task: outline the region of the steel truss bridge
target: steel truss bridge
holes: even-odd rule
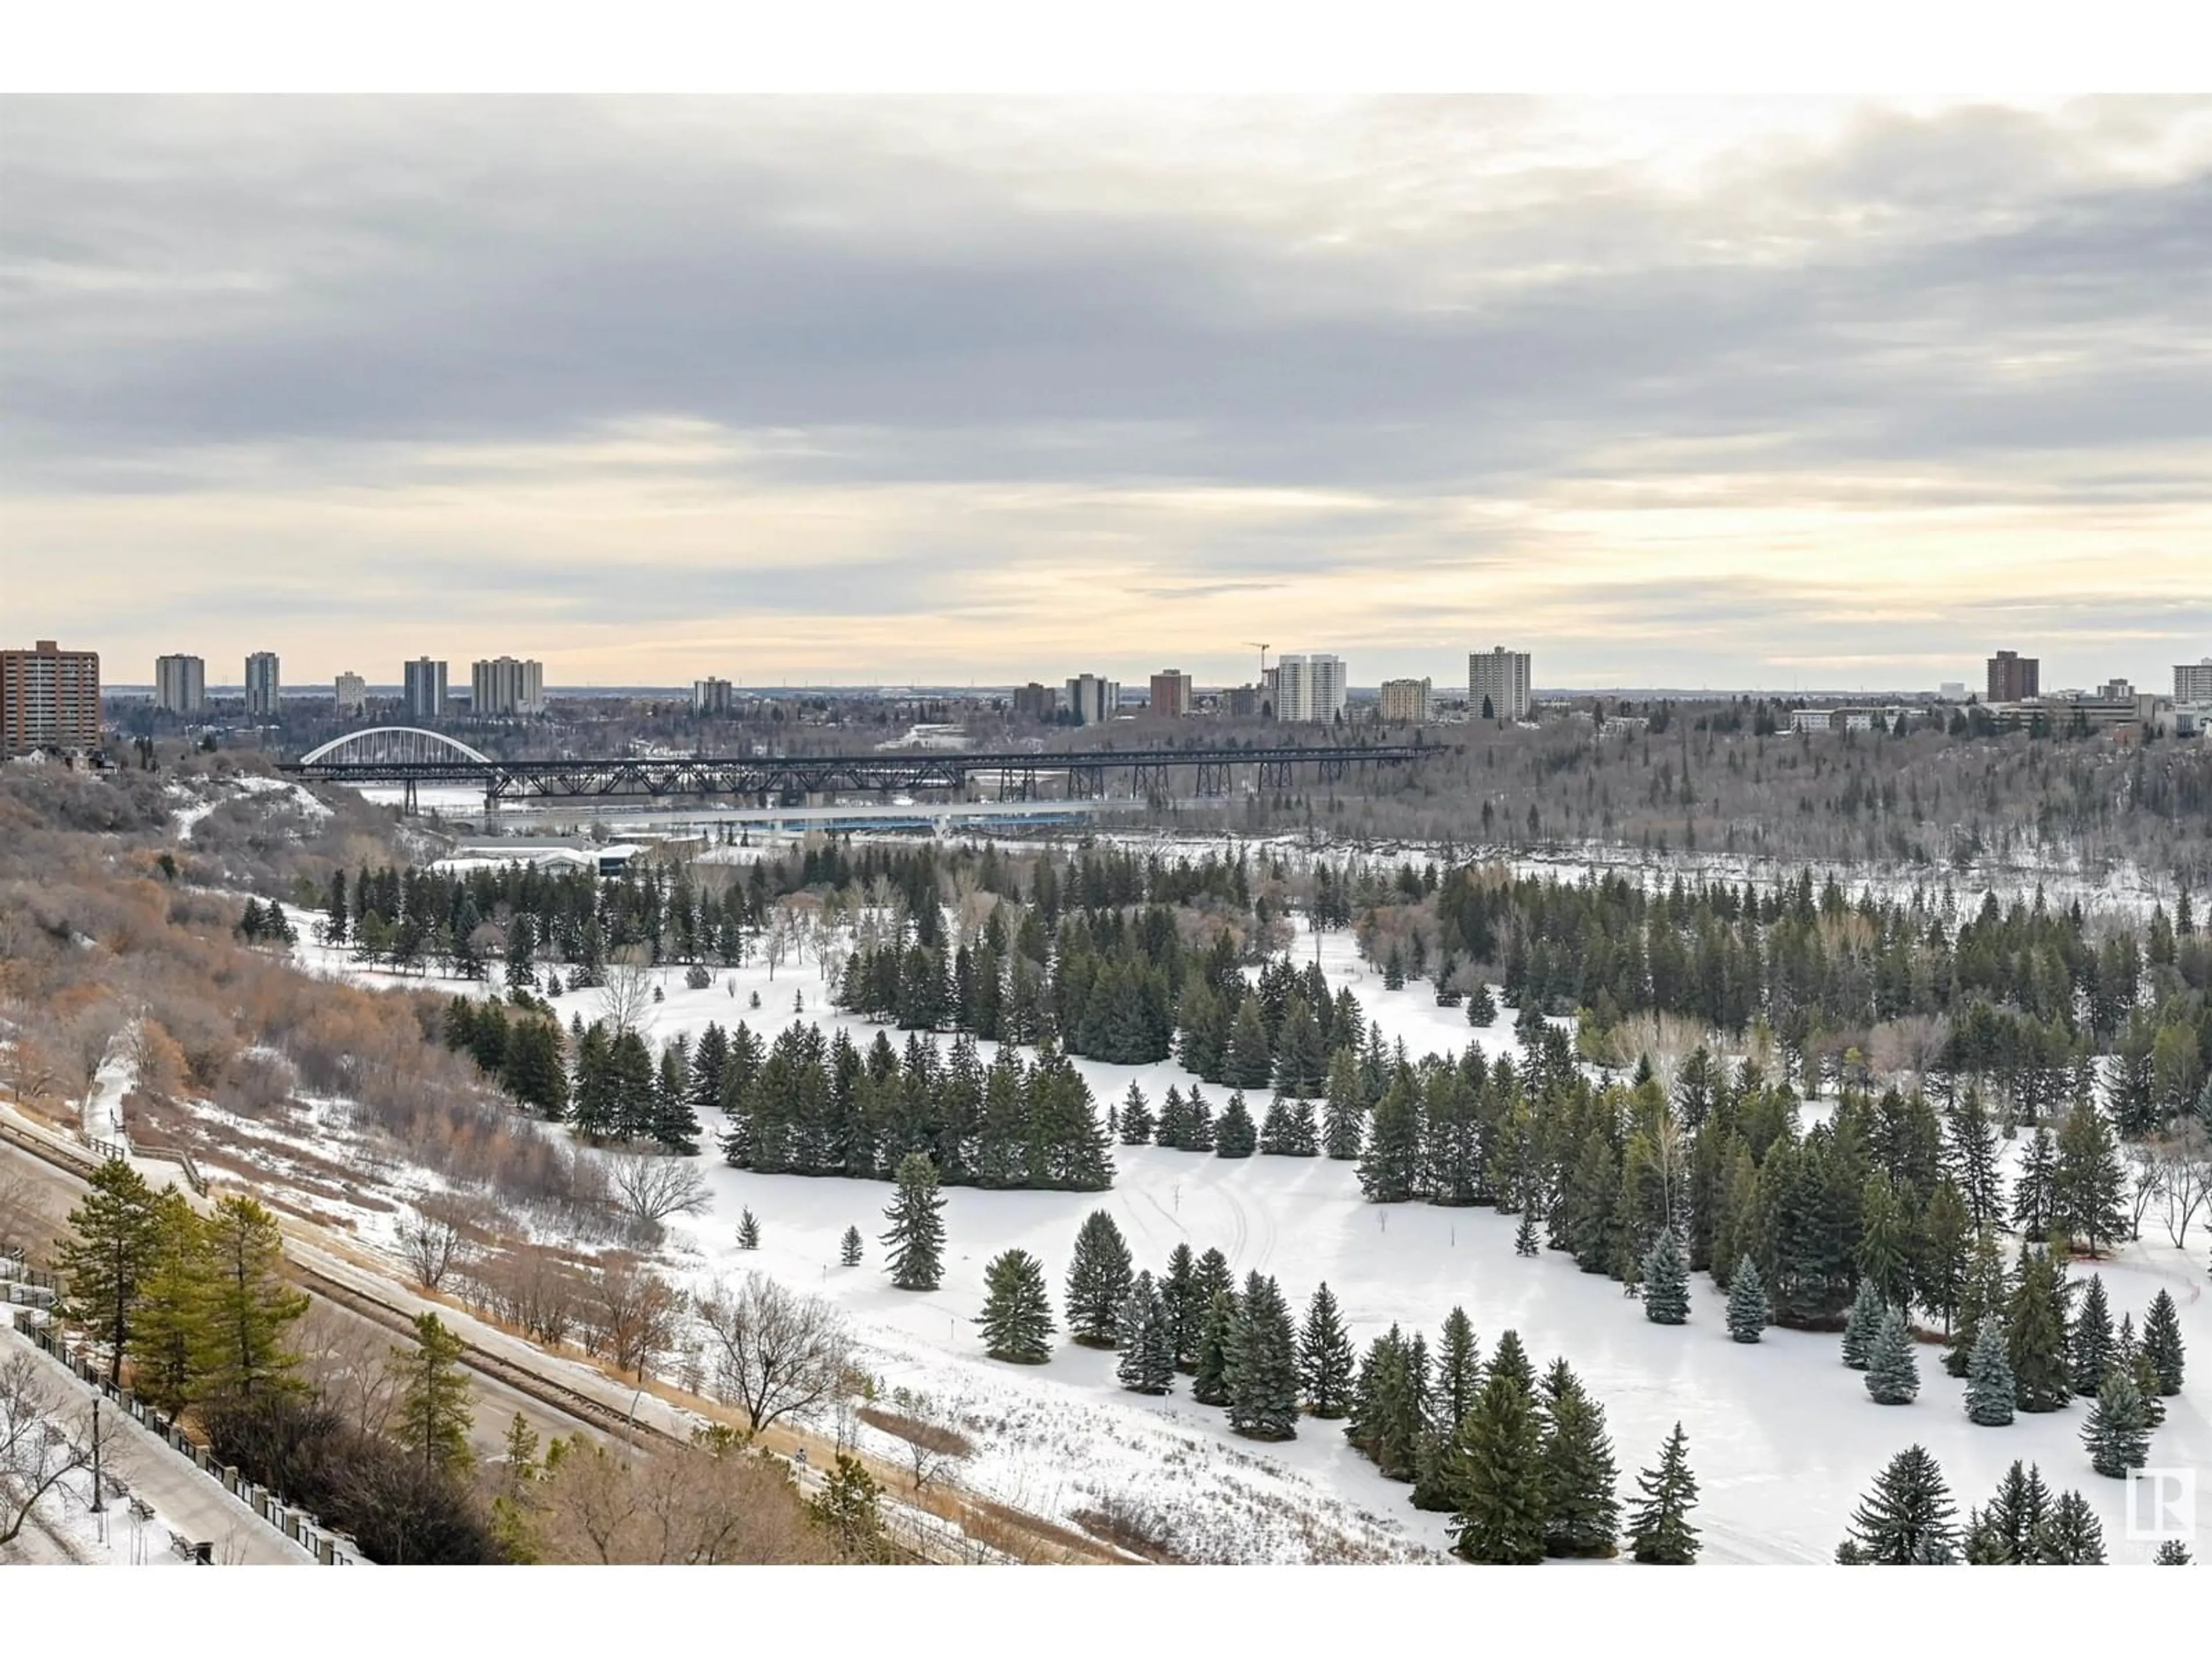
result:
[[[440,734],[408,728],[377,728],[338,739],[280,765],[282,770],[307,779],[348,785],[400,783],[410,811],[421,787],[481,786],[488,808],[538,800],[658,801],[722,796],[750,799],[760,805],[793,805],[821,795],[938,792],[968,799],[972,787],[1000,801],[1103,799],[1118,775],[1133,798],[1170,794],[1177,773],[1188,776],[1193,797],[1216,798],[1233,794],[1241,773],[1261,793],[1288,791],[1303,780],[1324,786],[1412,765],[1441,752],[1437,745],[1348,744],[998,752],[916,750],[781,757],[630,757],[598,759],[505,760],[491,758]]]

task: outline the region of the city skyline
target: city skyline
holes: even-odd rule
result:
[[[560,684],[1048,683],[1087,663],[1133,677],[1174,663],[1207,685],[1251,679],[1250,635],[1342,655],[1361,684],[1433,675],[1497,637],[1535,652],[1543,685],[1904,690],[1965,679],[2000,645],[2039,657],[2045,685],[2156,684],[2210,642],[2208,374],[2177,342],[2212,333],[2200,272],[2212,243],[2212,103],[2144,98],[2017,105],[1729,100],[58,100],[0,104],[9,161],[8,349],[0,363],[0,577],[20,634],[84,642],[117,666],[185,649],[225,665],[273,643],[299,685],[423,653],[463,661],[501,638],[556,665]]]

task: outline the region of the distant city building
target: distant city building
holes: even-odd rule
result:
[[[1058,706],[1058,694],[1054,689],[1035,682],[1014,689],[1012,702],[1012,713],[1016,719],[1044,722],[1053,719]]]
[[[2176,665],[2173,669],[2173,702],[2178,704],[2212,703],[2212,657],[2206,657],[2195,665]]]
[[[723,715],[731,713],[733,690],[732,683],[726,679],[711,677],[693,682],[693,708],[696,715]]]
[[[1985,702],[1992,703],[2012,703],[2033,698],[2039,695],[2039,659],[2021,657],[2012,650],[2000,650],[1987,661]]]
[[[1950,702],[1964,702],[1967,695],[1967,687],[1966,682],[1944,682],[1939,686],[1938,695],[1941,700]]]
[[[403,696],[405,715],[413,721],[432,720],[442,718],[446,712],[447,677],[447,662],[423,657],[407,662],[403,668]]]
[[[1273,718],[1274,711],[1273,670],[1270,670],[1267,684],[1232,688],[1227,694],[1226,712],[1231,718]]]
[[[0,750],[11,756],[44,748],[93,750],[99,746],[101,738],[99,659],[97,653],[61,650],[55,641],[37,641],[33,648],[0,651]]]
[[[343,672],[334,678],[334,702],[337,712],[342,715],[352,714],[358,715],[365,712],[367,699],[367,684],[362,677],[352,672]]]
[[[471,665],[471,712],[477,717],[533,717],[545,713],[542,663],[535,659],[519,659],[506,656],[492,659],[479,659]]]
[[[173,654],[156,658],[155,707],[161,712],[177,714],[191,714],[204,712],[206,706],[204,659],[196,655]]]
[[[1085,725],[1101,724],[1112,718],[1120,705],[1120,684],[1086,673],[1067,680],[1065,692],[1067,708],[1074,714],[1078,724]]]
[[[274,717],[280,712],[282,701],[280,663],[277,653],[265,651],[251,653],[245,660],[245,712],[249,717]]]
[[[1485,718],[1484,702],[1490,703],[1487,717],[1504,721],[1528,719],[1532,705],[1531,657],[1528,653],[1510,652],[1501,645],[1487,653],[1469,653],[1468,697],[1470,718]]]
[[[1401,678],[1384,681],[1380,687],[1379,713],[1381,720],[1387,724],[1425,724],[1432,719],[1433,702],[1431,680],[1425,678],[1420,679]]]
[[[2095,693],[2096,700],[2111,702],[2130,700],[2136,695],[2130,681],[2124,678],[2115,678],[2104,683]]]
[[[1887,728],[1895,719],[1892,712],[1867,707],[1839,707],[1830,708],[1804,708],[1792,711],[1792,727],[1796,732],[1832,731],[1871,731],[1879,724]]]
[[[1179,670],[1169,669],[1152,675],[1150,682],[1150,711],[1153,715],[1176,718],[1187,717],[1191,712],[1193,699],[1192,676]]]
[[[1279,659],[1277,718],[1291,723],[1332,723],[1344,711],[1348,687],[1344,659],[1332,653],[1286,653]]]

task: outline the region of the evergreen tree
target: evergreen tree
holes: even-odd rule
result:
[[[1188,1151],[1211,1155],[1216,1150],[1216,1128],[1211,1104],[1205,1098],[1200,1090],[1194,1084],[1188,1101]]]
[[[1996,1320],[1984,1321],[1976,1340],[1968,1370],[1966,1407],[1970,1420],[1981,1426],[2003,1426],[2014,1422],[2015,1406],[2014,1378],[2006,1356],[2002,1332]]]
[[[1545,1555],[1549,1505],[1543,1470],[1543,1427],[1527,1381],[1510,1364],[1501,1366],[1497,1355],[1473,1410],[1458,1425],[1449,1452],[1449,1485],[1460,1504],[1453,1517],[1456,1552],[1472,1562],[1521,1565],[1539,1561]],[[1500,1341],[1501,1356],[1509,1338],[1518,1354],[1518,1337],[1510,1332]]]
[[[848,1225],[841,1242],[841,1265],[849,1267],[860,1265],[863,1256],[863,1238],[857,1225]]]
[[[1119,1118],[1120,1138],[1124,1145],[1141,1146],[1151,1143],[1157,1126],[1145,1096],[1137,1084],[1132,1080],[1120,1109]]]
[[[1729,1285],[1726,1322],[1733,1340],[1741,1343],[1759,1343],[1770,1316],[1765,1290],[1753,1261],[1747,1255],[1741,1258]]]
[[[1916,1444],[1894,1455],[1854,1514],[1850,1536],[1838,1552],[1838,1561],[1850,1565],[1948,1565],[1956,1559],[1958,1540],[1954,1524],[1955,1507],[1936,1461]]]
[[[2148,1459],[2149,1439],[2148,1415],[2133,1376],[2117,1368],[2108,1373],[2082,1431],[2082,1439],[2090,1452],[2093,1466],[2099,1474],[2112,1479],[2124,1479],[2130,1468],[2141,1468]]]
[[[1224,1056],[1222,1081],[1236,1090],[1267,1088],[1273,1078],[1273,1062],[1261,1002],[1255,993],[1247,991],[1239,1006],[1226,1053]]]
[[[1012,1248],[994,1259],[986,1268],[986,1297],[981,1312],[975,1322],[981,1329],[988,1354],[994,1358],[1024,1364],[1043,1364],[1048,1359],[1054,1329],[1042,1262],[1024,1250]]]
[[[1698,1485],[1686,1462],[1686,1439],[1679,1421],[1664,1443],[1657,1468],[1639,1471],[1638,1483],[1641,1498],[1632,1509],[1626,1532],[1635,1561],[1653,1565],[1693,1565],[1699,1547],[1698,1530],[1686,1519],[1698,1497]]]
[[[2185,1353],[2175,1303],[2169,1291],[2161,1288],[2151,1302],[2143,1327],[2143,1348],[2158,1376],[2158,1393],[2168,1396],[2178,1395],[2182,1389]]]
[[[1852,1369],[1865,1370],[1869,1364],[1872,1347],[1887,1310],[1871,1281],[1862,1279],[1857,1294],[1848,1316],[1841,1348],[1843,1362]]]
[[[736,1231],[736,1243],[738,1249],[749,1251],[757,1249],[761,1243],[761,1226],[756,1215],[748,1206],[742,1210],[740,1220]]]
[[[2015,1459],[1985,1510],[1975,1513],[1968,1540],[1967,1559],[1973,1565],[2033,1565],[2039,1555],[2040,1536],[2047,1522],[2051,1498],[2037,1468]]]
[[[2106,1564],[2102,1528],[2091,1507],[2079,1492],[2070,1489],[2060,1496],[2037,1531],[2034,1565],[2101,1565]]]
[[[1516,1255],[1524,1258],[1534,1258],[1540,1250],[1537,1227],[1538,1218],[1533,1205],[1523,1201],[1519,1224],[1516,1232],[1514,1247]]]
[[[1299,1338],[1297,1357],[1298,1381],[1306,1405],[1315,1417],[1331,1420],[1346,1417],[1350,1408],[1355,1355],[1334,1295],[1323,1281],[1312,1297]]]
[[[301,1385],[293,1375],[299,1358],[283,1346],[287,1331],[307,1310],[308,1297],[283,1281],[282,1237],[273,1215],[249,1196],[222,1199],[206,1222],[204,1236],[210,1274],[196,1367],[204,1380],[205,1396],[210,1400],[242,1402],[298,1390]]]
[[[1149,1395],[1164,1395],[1170,1391],[1175,1373],[1171,1339],[1164,1298],[1149,1270],[1139,1273],[1122,1310],[1121,1323],[1122,1356],[1116,1370],[1119,1381],[1129,1390]]]
[[[134,1389],[165,1415],[174,1419],[196,1398],[199,1380],[195,1351],[210,1275],[200,1218],[173,1187],[154,1199],[156,1249],[152,1266],[142,1280],[128,1339]]]
[[[1601,1406],[1589,1397],[1563,1358],[1547,1372],[1543,1390],[1545,1434],[1541,1463],[1547,1511],[1546,1553],[1553,1556],[1608,1556],[1615,1553],[1620,1521],[1617,1469]]]
[[[945,1234],[942,1214],[944,1204],[936,1167],[926,1154],[916,1152],[903,1155],[895,1171],[896,1194],[885,1213],[891,1224],[881,1240],[890,1249],[890,1267],[896,1289],[930,1291],[938,1288],[942,1278],[942,1254]]]
[[[119,1386],[122,1362],[130,1346],[143,1284],[156,1270],[164,1243],[156,1199],[144,1180],[122,1158],[108,1158],[92,1174],[85,1198],[67,1217],[70,1232],[58,1252],[57,1267],[68,1292],[60,1310],[64,1318],[90,1331],[107,1349],[109,1383]]]
[[[428,1471],[465,1474],[474,1463],[468,1437],[474,1419],[468,1376],[460,1361],[465,1345],[433,1312],[424,1311],[414,1322],[415,1345],[411,1349],[393,1348],[390,1365],[400,1389],[392,1438]]]
[[[2024,1153],[2013,1185],[2012,1223],[2014,1229],[2033,1240],[2047,1237],[2055,1219],[2054,1185],[2057,1163],[2056,1147],[2048,1129],[2038,1128]]]
[[[1311,1101],[1278,1094],[1271,1102],[1262,1121],[1259,1136],[1259,1151],[1265,1155],[1315,1157],[1320,1150]]]
[[[880,1487],[857,1457],[840,1450],[819,1493],[808,1501],[809,1520],[830,1542],[843,1560],[854,1563],[877,1562],[886,1559],[888,1548],[878,1502]]]
[[[2166,1412],[2160,1395],[2160,1381],[2154,1362],[2135,1335],[2131,1316],[2123,1316],[2115,1341],[2111,1367],[2126,1373],[2133,1382],[2143,1407],[2148,1428],[2154,1430],[2165,1422]]]
[[[2006,1309],[2008,1361],[2014,1372],[2017,1409],[2032,1413],[2062,1409],[2071,1398],[2070,1380],[2066,1362],[2067,1334],[2063,1310],[2065,1297],[2059,1264],[2048,1250],[2029,1249],[2022,1254]]]
[[[1212,1291],[1200,1327],[1194,1369],[1193,1399],[1206,1405],[1224,1406],[1229,1402],[1228,1370],[1239,1318],[1238,1301],[1231,1291]]]
[[[1298,1410],[1298,1372],[1296,1329],[1276,1282],[1255,1272],[1248,1276],[1240,1313],[1226,1348],[1224,1374],[1229,1421],[1234,1431],[1256,1439],[1278,1440],[1295,1437]]]
[[[1225,1158],[1244,1158],[1253,1156],[1257,1142],[1256,1131],[1242,1090],[1233,1091],[1216,1127],[1216,1151],[1218,1156]]]
[[[1972,1352],[1982,1323],[1995,1322],[2002,1332],[2006,1324],[2004,1313],[2008,1294],[2004,1260],[1993,1231],[1985,1227],[1977,1236],[1962,1285],[1944,1360],[1945,1368],[1954,1376],[1966,1376]]]
[[[2093,1255],[2125,1236],[2127,1182],[2112,1126],[2091,1100],[2074,1108],[2058,1135],[2051,1184],[2051,1219],[2072,1239],[2083,1241]]]
[[[2191,1565],[2192,1559],[2186,1547],[2176,1540],[2168,1539],[2161,1543],[2153,1559],[2153,1565]]]
[[[1160,1282],[1170,1352],[1176,1370],[1188,1373],[1194,1364],[1200,1324],[1203,1316],[1206,1299],[1197,1289],[1195,1263],[1188,1243],[1178,1243],[1170,1254],[1167,1271]]]
[[[1322,1129],[1322,1147],[1328,1158],[1342,1162],[1359,1158],[1365,1129],[1366,1103],[1358,1079],[1357,1057],[1350,1045],[1339,1046],[1332,1055],[1325,1085],[1325,1106]]]
[[[1077,1235],[1066,1278],[1065,1300],[1072,1339],[1083,1346],[1111,1349],[1120,1345],[1119,1319],[1133,1284],[1132,1256],[1116,1224],[1107,1211],[1097,1210],[1087,1218]]]
[[[1679,1237],[1671,1226],[1662,1230],[1644,1260],[1644,1307],[1648,1321],[1665,1325],[1686,1324],[1689,1309],[1688,1266]]]
[[[2100,1274],[2091,1275],[2069,1333],[2069,1364],[2072,1392],[2078,1396],[2094,1396],[2099,1393],[2113,1355],[2113,1334],[2107,1298]]]
[[[690,1100],[688,1072],[677,1043],[665,1048],[647,1128],[650,1137],[668,1152],[685,1157],[695,1156],[699,1151],[700,1124]]]
[[[1902,1314],[1893,1307],[1887,1311],[1869,1353],[1866,1378],[1867,1389],[1876,1403],[1885,1405],[1909,1405],[1916,1396],[1920,1386],[1910,1327]]]

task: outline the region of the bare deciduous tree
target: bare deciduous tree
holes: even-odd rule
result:
[[[64,1389],[48,1380],[40,1362],[30,1353],[19,1352],[0,1364],[0,1547],[14,1542],[38,1504],[67,1477],[94,1464],[94,1440],[88,1403],[74,1407]],[[99,1438],[103,1447],[112,1438],[112,1419],[100,1425]]]
[[[315,1301],[293,1328],[289,1340],[301,1357],[303,1376],[318,1401],[365,1435],[381,1436],[387,1428],[399,1394],[399,1383],[387,1363],[392,1350],[390,1333],[329,1302]]]
[[[606,963],[601,996],[603,1015],[612,1034],[642,1030],[650,1017],[654,988],[647,947],[635,945],[623,946],[611,953]]]
[[[0,1164],[0,1256],[28,1252],[33,1244],[42,1244],[51,1237],[53,1212],[46,1206],[46,1190],[38,1180],[20,1168]]]
[[[744,1408],[755,1436],[784,1416],[809,1410],[840,1392],[849,1367],[853,1343],[841,1317],[825,1300],[792,1291],[758,1272],[750,1272],[734,1284],[719,1283],[696,1311],[714,1357],[716,1389],[722,1398]]]
[[[701,1212],[708,1206],[710,1193],[703,1176],[686,1159],[641,1152],[612,1154],[607,1166],[611,1192],[625,1212],[638,1221],[656,1224],[672,1214]]]
[[[397,1235],[403,1255],[417,1285],[426,1291],[437,1291],[465,1252],[464,1240],[459,1228],[449,1219],[432,1216],[417,1209],[399,1221]]]
[[[619,1370],[631,1371],[642,1381],[656,1357],[666,1352],[673,1341],[685,1303],[681,1293],[627,1253],[612,1252],[595,1263],[588,1273],[586,1310],[595,1351],[604,1352]]]

